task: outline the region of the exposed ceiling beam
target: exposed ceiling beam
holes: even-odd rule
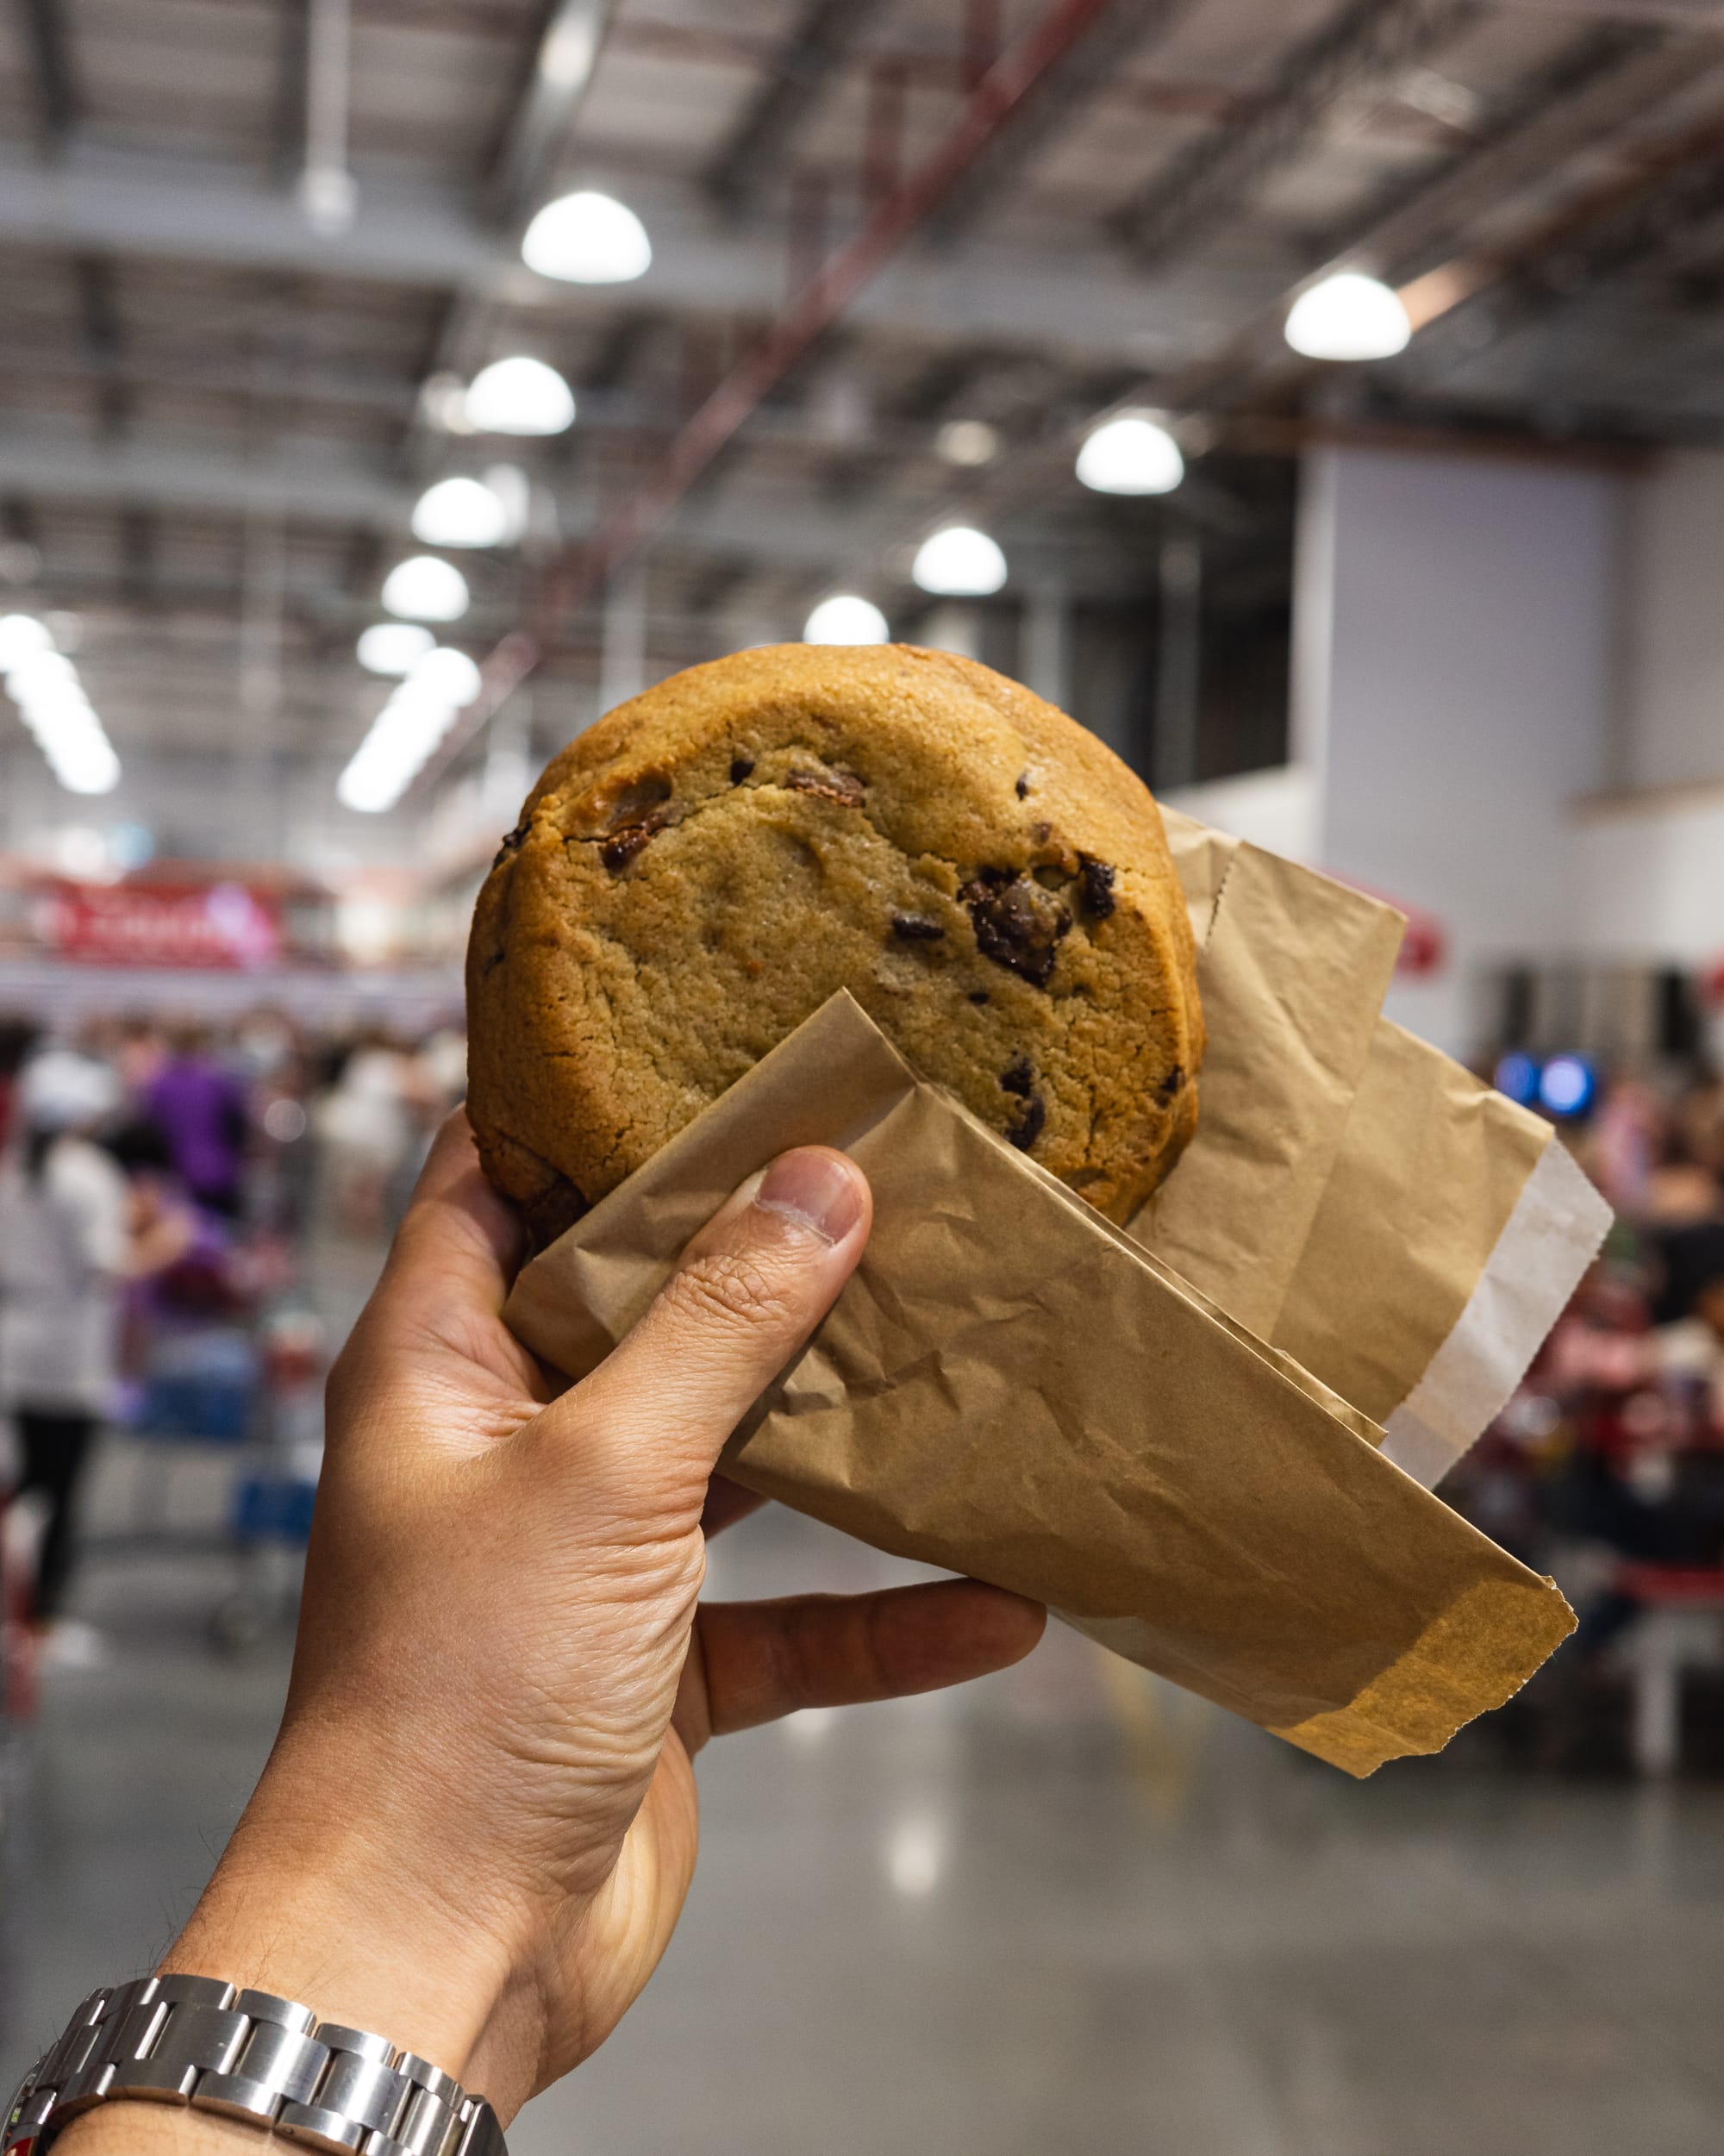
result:
[[[490,264],[458,279],[426,359],[425,374],[472,375],[489,355],[489,341],[500,309],[521,275],[515,252],[526,224],[537,208],[596,75],[603,47],[615,10],[616,0],[547,0],[529,66],[491,158],[488,208],[502,244]],[[418,469],[432,461],[432,447],[421,408],[415,404],[409,424],[404,455]]]
[[[840,323],[1046,78],[1107,15],[1112,0],[1051,0],[1051,3],[982,73],[952,122],[903,178],[877,200],[858,230],[809,269],[765,333],[736,359],[627,497],[609,509],[590,541],[565,548],[532,582],[519,623],[481,662],[483,688],[416,782],[434,779],[536,666],[543,650],[555,645],[567,620],[646,547],[709,503],[709,477],[772,394]]]
[[[600,54],[615,9],[616,0],[549,0],[529,70],[493,159],[491,189],[497,215],[505,225],[523,221],[535,210],[597,71]]]
[[[126,597],[136,606],[148,603],[157,578],[157,519],[155,511],[134,503],[124,507],[120,516],[120,585]]]
[[[1203,237],[1256,191],[1272,173],[1306,150],[1339,104],[1382,92],[1398,72],[1476,22],[1482,13],[1477,0],[1352,0],[1339,14],[1291,50],[1272,78],[1264,111],[1248,123],[1206,136],[1175,158],[1109,218],[1109,227],[1141,264],[1153,263]]]
[[[1112,9],[1095,33],[1071,53],[1061,67],[1050,72],[1012,126],[974,166],[928,226],[931,238],[949,246],[1006,197],[1012,182],[1097,93],[1118,81],[1121,69],[1146,45],[1171,33],[1199,0],[1128,0]]]
[[[1494,260],[1482,264],[1473,291],[1419,341],[1402,370],[1425,388],[1483,348],[1467,326],[1486,323],[1486,346],[1571,309],[1604,286],[1626,278],[1657,275],[1681,264],[1695,240],[1724,216],[1724,111],[1718,111],[1677,140],[1661,143],[1655,155],[1562,209]]]
[[[767,184],[784,175],[794,134],[807,121],[853,51],[878,8],[878,0],[804,0],[803,12],[765,81],[746,105],[739,121],[709,165],[703,183],[709,197],[734,218],[753,208]]]
[[[270,461],[173,442],[102,445],[86,437],[32,425],[0,430],[0,493],[33,503],[78,503],[122,507],[276,515],[322,527],[354,525],[404,541],[415,492],[387,458],[330,447],[285,447]],[[894,542],[903,533],[903,504],[822,506],[800,489],[738,489],[689,504],[671,536],[675,547],[782,567],[815,569]],[[591,488],[574,487],[557,499],[559,528],[577,542],[597,529],[601,502]]]
[[[501,237],[443,194],[365,187],[353,227],[335,238],[310,232],[295,204],[241,166],[74,151],[52,169],[0,160],[0,241],[64,249],[441,289],[495,277],[509,304],[574,316],[619,304],[621,294],[551,284],[524,271]],[[942,261],[902,255],[858,298],[847,318],[853,325],[914,344],[942,345],[955,337],[1149,362],[1202,346],[1261,306],[1276,287],[1262,272],[1191,264],[1150,278],[1131,273],[1103,248],[1034,249],[978,241],[958,271]],[[782,303],[784,260],[778,245],[742,232],[716,230],[685,191],[667,188],[630,191],[654,240],[653,266],[627,293],[631,307],[770,318]]]
[[[74,258],[73,267],[80,314],[80,341],[87,367],[96,382],[98,415],[103,433],[111,437],[123,432],[131,415],[132,397],[122,372],[126,342],[111,264],[101,257],[81,253]]]
[[[78,123],[80,102],[78,95],[66,25],[60,0],[17,0],[31,63],[44,138],[51,151],[61,147]]]
[[[1615,132],[1707,78],[1724,63],[1724,37],[1708,35],[1652,45],[1615,72],[1593,80],[1583,68],[1572,93],[1559,90],[1543,110],[1531,110],[1521,125],[1490,134],[1479,150],[1459,166],[1446,167],[1377,221],[1360,225],[1335,254],[1308,262],[1306,279],[1352,261],[1367,260],[1391,274],[1430,268],[1455,255],[1473,218],[1560,166],[1578,147],[1594,150],[1608,143]],[[1281,334],[1290,290],[1240,329],[1218,341],[1204,359],[1158,375],[1150,391],[1173,409],[1226,409],[1261,394],[1266,383],[1285,382],[1315,368],[1288,351]],[[1496,282],[1504,271],[1477,266],[1466,272],[1471,285]],[[1545,219],[1524,242],[1537,251],[1554,227]],[[1427,328],[1415,346],[1412,367],[1434,333]]]
[[[1312,252],[1314,271],[1346,256],[1368,256],[1377,272],[1401,278],[1416,275],[1451,252],[1469,222],[1487,210],[1498,212],[1521,189],[1541,183],[1578,152],[1593,148],[1614,129],[1687,87],[1724,57],[1724,41],[1683,38],[1655,27],[1604,23],[1583,31],[1487,119],[1483,138],[1447,161],[1434,174],[1426,172],[1327,236]]]

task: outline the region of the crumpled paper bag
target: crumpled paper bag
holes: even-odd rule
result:
[[[1200,991],[1212,1040],[1200,1084],[1200,1128],[1175,1174],[1130,1223],[1133,1234],[1244,1324],[1289,1353],[1387,1430],[1387,1455],[1430,1488],[1454,1465],[1505,1403],[1602,1244],[1612,1215],[1551,1127],[1378,1014],[1402,936],[1402,917],[1379,901],[1165,808],[1164,821],[1192,918]]]
[[[1398,1755],[1438,1750],[1463,1722],[1510,1697],[1573,1626],[1564,1598],[1383,1457],[1379,1428],[915,1074],[848,996],[835,997],[522,1273],[503,1315],[530,1349],[572,1378],[592,1367],[640,1315],[687,1240],[739,1182],[788,1146],[826,1141],[850,1153],[874,1186],[877,1227],[859,1269],[815,1336],[735,1433],[721,1464],[726,1475],[896,1553],[969,1573],[1043,1601],[1102,1643],[1357,1775]]]

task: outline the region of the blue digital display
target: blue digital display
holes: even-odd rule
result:
[[[1552,1058],[1546,1065],[1539,1081],[1538,1100],[1550,1115],[1564,1120],[1583,1115],[1594,1103],[1598,1085],[1593,1067],[1579,1055],[1564,1054]]]
[[[1528,1107],[1533,1105],[1540,1097],[1540,1067],[1532,1058],[1515,1051],[1503,1056],[1497,1065],[1494,1075],[1494,1082],[1497,1089],[1518,1104]]]

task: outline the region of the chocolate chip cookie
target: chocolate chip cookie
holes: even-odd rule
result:
[[[905,647],[851,648],[797,645],[754,649],[681,673],[613,711],[552,762],[505,841],[478,902],[469,951],[470,1113],[488,1177],[522,1207],[541,1244],[612,1189],[841,986],[849,991],[914,1065],[1115,1221],[1124,1221],[1165,1176],[1194,1128],[1203,1033],[1187,915],[1153,799],[1096,738],[1022,688],[962,658]]]

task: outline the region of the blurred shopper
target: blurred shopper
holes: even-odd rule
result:
[[[6,1146],[13,1134],[18,1075],[36,1039],[36,1028],[21,1016],[0,1016],[0,1149]]]
[[[134,1112],[145,1113],[149,1096],[168,1060],[168,1045],[159,1027],[149,1017],[134,1014],[122,1020],[116,1029],[112,1056],[128,1102]]]
[[[21,1458],[15,1494],[38,1493],[47,1501],[47,1519],[36,1564],[31,1619],[62,1659],[89,1660],[97,1643],[87,1628],[66,1624],[59,1615],[72,1563],[77,1497],[93,1442],[115,1382],[122,1280],[129,1255],[128,1196],[122,1170],[91,1138],[120,1101],[119,1084],[109,1068],[73,1051],[56,1049],[26,1066],[19,1084],[17,1134],[0,1165],[0,1403],[14,1418]]]
[[[385,1225],[390,1187],[409,1153],[414,1134],[409,1097],[414,1088],[409,1058],[385,1028],[373,1026],[361,1034],[343,1061],[317,1112],[316,1131],[326,1156],[331,1198],[338,1227],[350,1236],[377,1234]]]
[[[249,1123],[245,1089],[240,1079],[213,1054],[206,1029],[188,1024],[174,1030],[167,1059],[144,1097],[143,1107],[161,1134],[182,1185],[196,1203],[225,1218],[236,1217],[241,1210]]]

